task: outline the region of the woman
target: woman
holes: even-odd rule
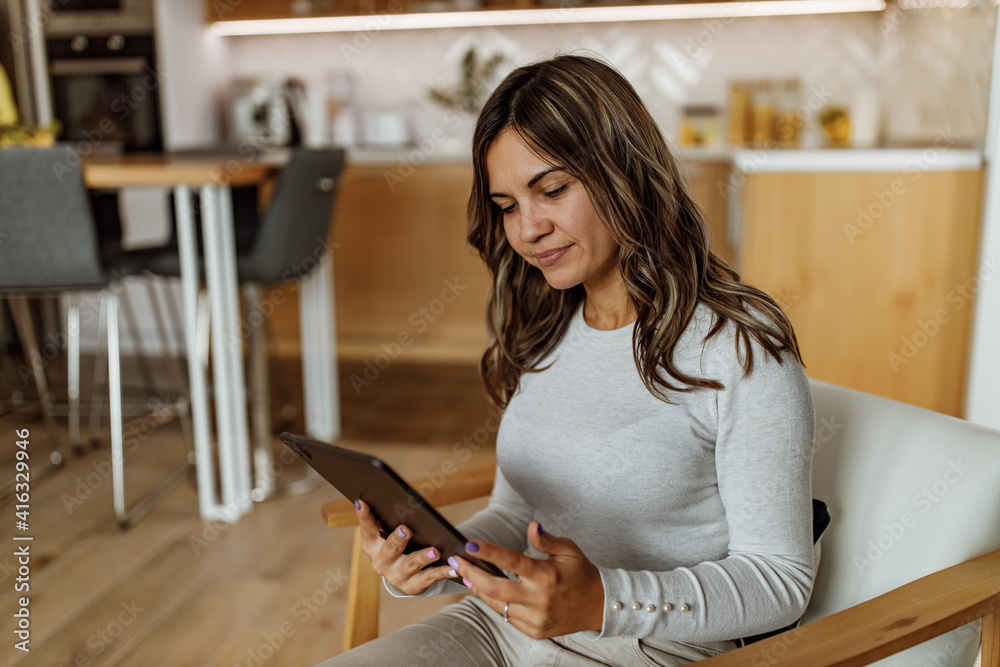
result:
[[[488,397],[504,412],[497,438],[498,473],[489,506],[458,528],[471,539],[467,551],[517,576],[495,577],[459,557],[440,565],[434,549],[402,554],[410,532],[404,525],[383,540],[366,505],[357,503],[365,550],[393,595],[428,595],[463,589],[445,579],[459,575],[473,594],[426,619],[331,660],[330,665],[681,665],[734,648],[735,640],[783,627],[801,617],[811,592],[814,570],[811,531],[811,470],[814,424],[811,396],[792,327],[772,298],[741,282],[735,271],[710,251],[706,223],[687,191],[675,161],[650,115],[628,82],[609,66],[588,57],[563,56],[512,71],[489,98],[479,117],[473,140],[474,183],[468,209],[468,239],[486,262],[494,281],[487,317],[492,342],[480,361]]]

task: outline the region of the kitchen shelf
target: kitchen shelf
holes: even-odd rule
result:
[[[729,19],[764,16],[863,12],[885,10],[885,0],[758,0],[752,3],[716,2],[640,2],[621,0],[500,0],[473,0],[336,0],[250,0],[206,0],[207,18],[216,33],[225,36],[356,31],[368,32],[386,30],[487,26],[720,18]]]

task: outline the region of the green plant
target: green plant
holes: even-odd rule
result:
[[[492,81],[497,69],[503,62],[505,58],[501,53],[495,53],[482,62],[478,61],[475,47],[470,47],[463,57],[460,69],[460,79],[458,83],[446,89],[430,88],[429,93],[431,99],[449,109],[470,113],[477,113],[488,92]]]

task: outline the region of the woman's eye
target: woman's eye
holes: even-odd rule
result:
[[[513,211],[516,206],[516,204],[512,204],[506,207],[501,207],[500,210],[502,215],[508,215],[513,212]]]
[[[554,190],[548,191],[543,194],[548,197],[556,197],[561,194],[568,188],[568,183]]]

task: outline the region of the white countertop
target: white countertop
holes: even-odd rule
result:
[[[381,165],[392,166],[409,165],[413,167],[418,167],[424,164],[471,164],[471,153],[445,143],[439,144],[430,143],[424,146],[416,145],[380,148],[366,147],[351,148],[348,152],[348,163],[363,166],[374,166]]]
[[[465,147],[453,143],[443,142],[439,144],[430,143],[393,147],[357,147],[349,149],[348,158],[350,163],[366,166],[388,164],[408,163],[414,166],[427,164],[471,163],[471,154]],[[682,160],[686,161],[731,163],[735,154],[732,150],[724,148],[675,148],[675,154]]]
[[[984,167],[984,153],[979,149],[938,148],[929,146],[912,148],[777,149],[677,148],[676,154],[682,161],[697,162],[732,163],[736,169],[745,173],[846,172],[896,171],[905,172],[975,170]],[[418,167],[424,164],[469,164],[471,155],[459,147],[443,143],[439,145],[374,148],[354,148],[349,150],[349,163],[361,166],[385,165]]]
[[[821,149],[785,149],[781,150],[751,149],[740,150],[733,153],[733,164],[736,169],[745,173],[832,172],[861,172],[892,171],[907,172],[976,170],[984,165],[983,151],[976,149],[965,149],[937,148],[930,146],[925,148]]]

